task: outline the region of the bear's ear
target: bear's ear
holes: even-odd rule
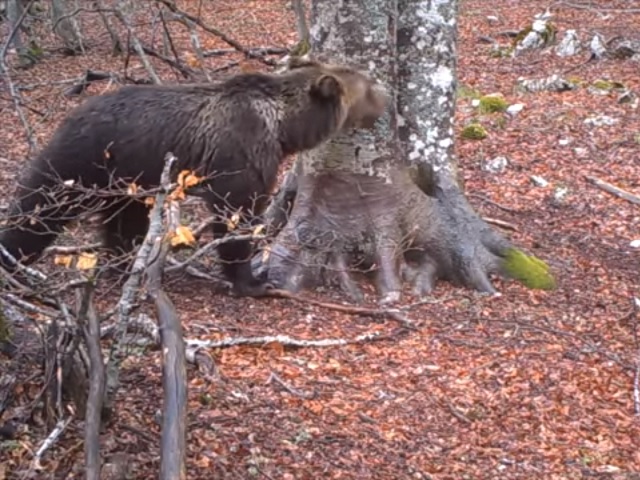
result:
[[[313,83],[310,89],[311,96],[312,95],[322,99],[328,99],[339,98],[343,93],[343,87],[339,79],[332,75],[322,75]]]

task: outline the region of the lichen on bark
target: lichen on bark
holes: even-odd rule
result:
[[[277,235],[263,268],[272,283],[293,291],[322,282],[335,282],[356,301],[363,299],[356,278],[361,274],[373,277],[382,304],[400,300],[404,280],[411,283],[417,295],[430,293],[437,279],[444,279],[485,292],[495,292],[489,277],[492,273],[508,274],[517,271],[517,278],[526,284],[529,265],[536,271],[535,279],[550,274],[536,262],[525,262],[524,268],[505,269],[507,257],[513,261],[515,249],[507,239],[490,228],[469,205],[458,183],[453,124],[456,87],[456,0],[356,0],[349,2],[312,1],[311,43],[314,53],[365,68],[387,88],[392,98],[390,108],[373,130],[344,132],[326,144],[298,156],[294,167],[267,214],[267,221]],[[533,287],[546,283],[537,281]]]

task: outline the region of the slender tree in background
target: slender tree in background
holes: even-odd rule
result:
[[[494,291],[489,275],[497,272],[514,277],[535,288],[550,288],[555,283],[544,263],[517,250],[504,237],[493,230],[477,215],[467,201],[457,179],[453,123],[456,86],[456,34],[457,0],[420,1],[414,0],[352,0],[348,2],[311,0],[311,45],[313,53],[339,61],[349,61],[367,69],[388,88],[393,98],[390,110],[374,131],[347,132],[325,145],[298,157],[268,215],[271,226],[281,229],[268,257],[268,275],[272,281],[294,291],[319,279],[334,280],[357,301],[362,295],[350,271],[365,268],[372,272],[382,303],[399,300],[403,279],[412,283],[416,294],[429,294],[438,278],[444,279],[486,292]]]

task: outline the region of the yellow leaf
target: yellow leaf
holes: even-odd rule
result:
[[[98,258],[96,254],[90,253],[86,253],[82,252],[78,257],[76,268],[79,270],[88,270],[93,268],[96,266]]]
[[[173,246],[182,245],[180,244],[192,245],[196,242],[195,238],[189,228],[185,226],[178,226],[174,234],[171,238],[171,245]]]
[[[57,265],[61,265],[67,268],[69,268],[70,267],[73,260],[73,256],[71,255],[56,255],[54,258],[54,264]]]
[[[184,189],[187,189],[200,183],[203,179],[203,177],[199,177],[188,170],[184,170],[179,173],[177,180],[178,185]]]
[[[258,235],[263,232],[264,228],[264,226],[265,225],[261,224],[257,226],[256,226],[254,230],[253,231],[253,235]]]
[[[155,204],[155,198],[153,197],[146,197],[144,200],[144,204],[149,207],[153,207]]]
[[[191,52],[187,52],[185,55],[187,65],[191,67],[192,68],[197,68],[201,65],[199,60],[196,55]]]
[[[185,198],[185,193],[183,188],[179,186],[177,188],[173,190],[169,196],[169,199],[173,201],[184,200]]]

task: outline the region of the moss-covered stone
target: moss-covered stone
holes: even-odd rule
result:
[[[480,113],[485,114],[499,112],[505,112],[509,105],[502,95],[498,94],[492,94],[490,95],[485,95],[479,99],[479,104],[478,108]]]
[[[542,41],[542,46],[544,47],[549,45],[555,41],[557,31],[557,27],[551,22],[546,22],[544,29],[541,31],[535,31],[540,37]],[[516,36],[513,41],[513,46],[514,48],[520,44],[533,30],[533,25],[530,25],[520,31]]]
[[[481,140],[487,137],[487,131],[483,126],[478,123],[472,123],[463,128],[461,135],[463,139],[477,140]]]
[[[503,46],[494,46],[490,52],[490,57],[495,58],[502,58],[511,57],[513,53],[514,49],[512,46],[505,47]]]
[[[557,286],[554,278],[550,272],[547,264],[534,256],[530,256],[517,249],[513,248],[507,251],[505,257],[502,262],[502,269],[506,275],[520,282],[531,289],[551,290]]]

